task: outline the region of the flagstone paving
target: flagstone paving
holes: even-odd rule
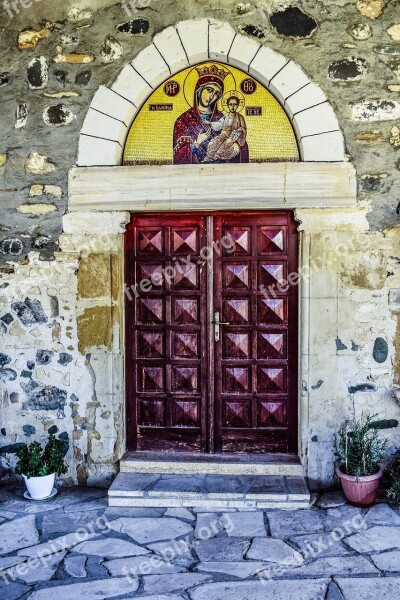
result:
[[[313,508],[297,510],[238,510],[174,508],[107,508],[105,490],[76,488],[62,491],[52,500],[32,503],[23,499],[23,489],[3,489],[0,494],[0,600],[74,600],[83,596],[85,600],[129,599],[158,600],[289,600],[366,600],[383,597],[387,600],[398,600],[400,596],[400,508],[394,504],[382,502],[367,510],[350,507],[338,491],[321,496]]]

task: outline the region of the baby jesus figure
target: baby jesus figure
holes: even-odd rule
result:
[[[215,131],[221,131],[221,133],[209,142],[206,155],[202,162],[223,161],[227,161],[232,159],[240,153],[240,149],[246,142],[247,129],[244,117],[237,111],[239,104],[239,99],[235,96],[231,96],[227,102],[229,112],[218,121],[210,122],[211,128]]]

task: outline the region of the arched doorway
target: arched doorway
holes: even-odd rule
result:
[[[182,22],[155,36],[153,43],[124,68],[110,89],[101,87],[94,98],[81,132],[78,167],[71,170],[69,210],[65,222],[77,221],[81,215],[96,211],[103,214],[108,228],[115,224],[115,236],[119,239],[130,214],[177,211],[208,212],[212,216],[218,211],[288,211],[295,211],[296,220],[301,222],[301,247],[298,257],[300,268],[305,269],[312,259],[311,237],[331,227],[330,220],[335,209],[334,227],[339,227],[342,220],[355,228],[364,226],[364,215],[355,208],[356,189],[354,168],[346,159],[342,134],[333,110],[323,93],[296,64],[268,48],[234,32],[228,25],[210,20]],[[237,164],[175,164],[122,166],[124,149],[131,125],[141,108],[160,85],[177,78],[177,74],[190,67],[212,61],[240,69],[265,87],[279,102],[292,126],[298,143],[299,161],[241,163]],[[297,394],[299,401],[299,453],[305,463],[308,446],[308,415],[307,382],[310,378],[309,357],[310,338],[309,317],[313,301],[308,280],[300,284],[300,379],[303,383]],[[124,375],[120,374],[112,386],[124,387]],[[81,222],[78,228],[90,234],[90,227]],[[333,287],[330,291],[333,297],[337,292]],[[121,249],[120,241],[114,247]]]

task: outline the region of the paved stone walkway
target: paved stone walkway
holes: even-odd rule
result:
[[[82,596],[86,600],[141,598],[148,600],[263,600],[267,599],[282,600],[366,600],[383,597],[387,600],[397,600],[400,596],[400,511],[398,507],[381,502],[369,510],[361,510],[347,505],[340,493],[324,494],[313,508],[301,510],[252,510],[216,509],[213,513],[183,508],[108,508],[105,490],[76,488],[62,491],[52,500],[34,503],[24,500],[21,489],[12,491],[0,488],[0,599],[5,600],[76,600]]]

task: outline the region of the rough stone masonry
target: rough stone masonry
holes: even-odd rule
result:
[[[310,349],[311,385],[302,384],[302,393],[310,396],[309,442],[303,450],[309,461],[308,473],[315,488],[332,482],[331,439],[339,420],[355,405],[359,413],[366,410],[394,425],[399,416],[395,385],[400,385],[400,139],[400,18],[397,0],[352,0],[320,1],[263,0],[256,2],[176,0],[165,5],[161,0],[62,2],[19,0],[0,4],[0,196],[1,200],[0,237],[0,462],[5,469],[13,468],[16,444],[42,438],[50,429],[69,440],[67,483],[107,484],[123,451],[124,391],[111,384],[123,370],[123,348],[115,346],[121,335],[121,250],[117,241],[92,243],[104,224],[98,214],[92,214],[93,239],[86,239],[87,253],[74,253],[74,230],[64,231],[62,218],[67,210],[69,169],[76,164],[79,133],[91,100],[100,85],[110,85],[124,66],[151,42],[153,35],[184,19],[213,18],[229,23],[234,29],[293,59],[326,94],[335,111],[345,137],[348,158],[357,169],[359,206],[367,207],[367,226],[351,232],[352,246],[313,292],[323,301],[332,276],[341,290],[340,306],[327,302],[317,319],[324,319],[324,310],[336,311],[336,325],[325,339],[312,339],[318,353]],[[318,253],[348,240],[349,230],[333,228],[326,236],[313,237],[313,251]],[[387,429],[390,446],[400,445],[399,428]]]

